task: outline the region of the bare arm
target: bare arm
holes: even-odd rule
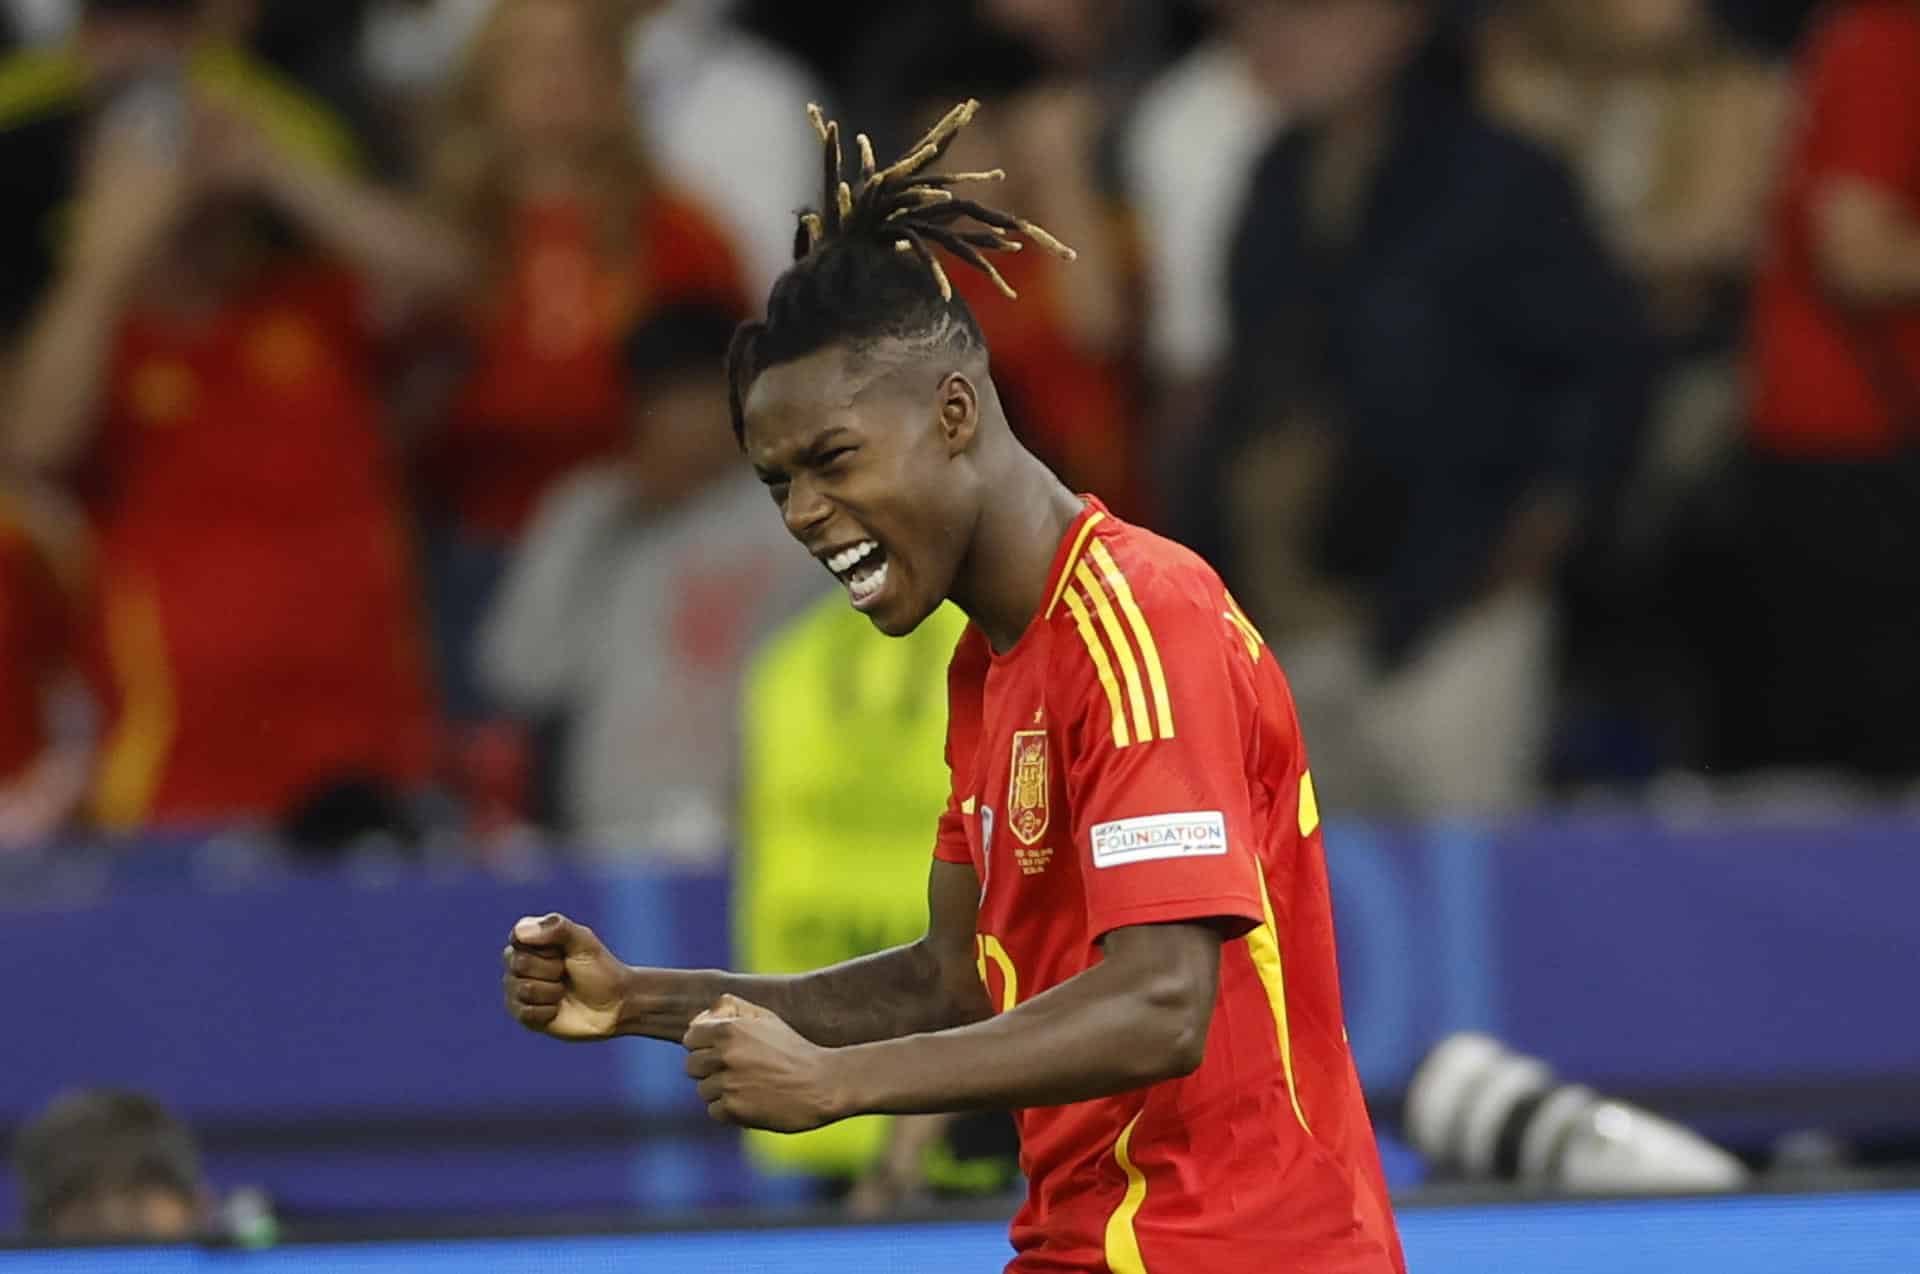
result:
[[[558,916],[520,921],[505,952],[508,1011],[530,1029],[568,1039],[598,1039],[625,1034],[681,1042],[695,1018],[728,994],[772,1009],[815,1045],[833,1047],[946,1028],[982,1019],[990,1011],[974,967],[973,942],[979,885],[971,867],[935,861],[929,878],[929,932],[918,942],[804,974],[773,976],[631,967],[618,962],[588,929]]]
[[[1850,304],[1861,306],[1891,305],[1920,299],[1920,226],[1896,198],[1865,180],[1843,176],[1830,182],[1814,196],[1813,225],[1816,262],[1822,279],[1830,289]]]
[[[772,1010],[814,1044],[836,1047],[943,1029],[986,1018],[990,1009],[974,967],[973,942],[979,885],[971,867],[935,861],[929,879],[929,931],[920,941],[804,974],[775,976],[714,972],[661,976],[662,970],[635,970],[618,1032],[681,1042],[693,1018],[728,994]]]
[[[1108,935],[1100,964],[996,1017],[952,1029],[841,1049],[835,1069],[844,1084],[833,1117],[865,1113],[915,1114],[962,1110],[996,1110],[1065,1104],[1113,1094],[1192,1072],[1202,1061],[1216,995],[1221,937],[1205,923],[1134,926]]]
[[[864,1113],[913,1114],[1060,1105],[1139,1088],[1195,1070],[1203,1059],[1216,993],[1222,935],[1209,924],[1129,926],[1108,936],[1101,963],[999,1016],[946,1030],[838,1048],[810,1044],[765,1007],[730,998],[694,1022],[686,1035],[687,1067],[714,1119],[793,1132]]]
[[[5,460],[32,471],[50,474],[66,470],[87,446],[100,409],[110,354],[133,283],[128,272],[79,264],[62,274],[29,323],[4,388]]]
[[[284,159],[267,165],[262,176],[262,191],[296,223],[327,248],[410,301],[456,295],[469,281],[472,261],[466,241],[453,230],[402,199],[348,175]]]
[[[380,284],[402,303],[456,295],[469,281],[472,263],[468,243],[459,233],[405,200],[350,172],[334,169],[282,150],[240,111],[215,99],[199,103],[194,144],[202,178],[215,186],[253,192],[272,203],[315,241]]]
[[[98,418],[108,366],[121,319],[150,263],[178,221],[188,193],[178,166],[156,160],[139,136],[109,128],[89,158],[77,200],[70,254],[28,324],[11,359],[0,395],[0,432],[6,462],[45,474],[69,467],[86,448]]]

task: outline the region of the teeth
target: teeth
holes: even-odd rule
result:
[[[848,578],[847,583],[851,600],[855,606],[859,606],[872,599],[883,588],[888,572],[888,563],[882,563],[878,567],[860,571]]]
[[[833,555],[827,561],[828,568],[835,574],[843,575],[864,559],[879,546],[869,539]]]

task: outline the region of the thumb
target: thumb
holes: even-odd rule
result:
[[[515,942],[528,946],[559,946],[569,955],[598,948],[598,940],[591,930],[558,913],[551,913],[538,917],[524,917],[515,924],[512,935]]]
[[[707,1012],[714,1018],[762,1019],[771,1019],[777,1016],[771,1010],[731,994],[723,994]]]

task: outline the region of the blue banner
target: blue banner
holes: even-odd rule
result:
[[[0,1118],[15,1124],[64,1087],[109,1084],[149,1090],[222,1135],[213,1162],[222,1181],[257,1181],[301,1208],[491,1208],[503,1170],[541,1128],[578,1128],[541,1145],[542,1172],[514,1198],[528,1208],[709,1204],[766,1198],[773,1187],[749,1175],[729,1140],[704,1133],[677,1048],[646,1041],[564,1048],[515,1028],[500,1008],[498,953],[516,916],[561,909],[593,925],[629,962],[702,966],[728,962],[727,879],[715,874],[556,871],[523,880],[406,869],[321,875],[236,871],[206,847],[157,846],[105,869],[75,860],[0,899],[0,921],[34,959],[36,995],[12,1006],[0,1035]],[[1393,1095],[1429,1046],[1448,1031],[1478,1027],[1550,1060],[1568,1077],[1626,1091],[1767,1088],[1758,1134],[1831,1121],[1831,1109],[1796,1106],[1794,1094],[1869,1082],[1914,1098],[1871,1108],[1879,1124],[1920,1126],[1920,1025],[1902,980],[1920,965],[1920,821],[1910,818],[1684,824],[1637,816],[1553,818],[1503,829],[1331,827],[1329,836],[1351,1035],[1370,1092]],[[422,1130],[384,1140],[360,1134],[408,1121]],[[631,1135],[593,1132],[614,1117],[637,1121]]]

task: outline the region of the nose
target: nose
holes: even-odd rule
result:
[[[799,474],[790,481],[782,515],[791,534],[803,542],[831,515],[831,507],[829,503],[805,474]]]

